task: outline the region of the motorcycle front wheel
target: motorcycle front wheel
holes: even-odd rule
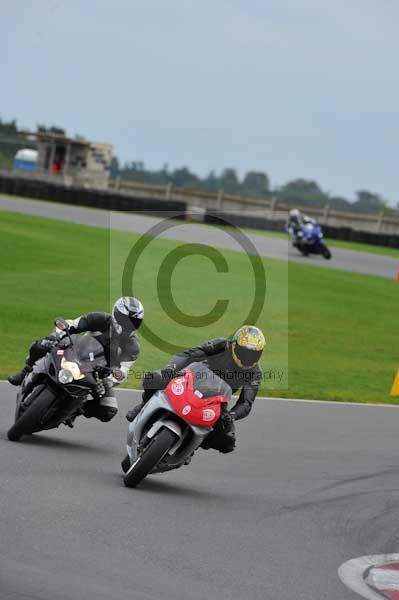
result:
[[[302,255],[306,257],[309,256],[310,251],[309,248],[306,247],[306,245],[299,245],[298,248]]]
[[[177,438],[176,434],[166,428],[162,428],[154,437],[129,469],[124,477],[124,483],[126,487],[135,487],[140,484],[143,480],[168,452],[176,442]]]
[[[35,432],[41,431],[43,427],[42,417],[46,414],[56,399],[53,393],[45,386],[38,397],[33,400],[32,404],[28,406],[22,414],[16,414],[15,423],[7,432],[7,436],[10,441],[19,441],[23,435],[28,435]]]
[[[332,255],[330,250],[329,249],[325,244],[321,244],[321,253],[326,260],[331,259]]]

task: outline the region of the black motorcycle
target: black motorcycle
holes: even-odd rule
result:
[[[7,433],[8,439],[12,441],[17,441],[24,435],[59,427],[62,423],[71,425],[76,416],[83,413],[82,408],[90,393],[101,380],[112,372],[107,363],[103,346],[96,338],[89,334],[83,336],[70,334],[68,323],[62,319],[56,319],[55,324],[66,335],[53,348],[50,352],[37,362],[32,372],[26,376],[18,392],[14,424]]]

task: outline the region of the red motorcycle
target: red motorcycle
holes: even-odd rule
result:
[[[125,474],[124,482],[127,487],[136,487],[148,474],[159,473],[178,468],[190,462],[193,455],[213,429],[222,414],[222,405],[226,406],[231,397],[231,388],[219,377],[211,371],[202,363],[193,363],[185,369],[184,374],[171,380],[165,389],[156,391],[129,426],[127,441],[127,454],[122,463],[122,468]]]

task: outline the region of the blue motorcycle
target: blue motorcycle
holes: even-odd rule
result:
[[[308,256],[310,254],[320,254],[326,259],[331,259],[332,253],[324,242],[322,228],[315,222],[306,222],[296,231],[293,244],[304,256]]]

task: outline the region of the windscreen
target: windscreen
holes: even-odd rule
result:
[[[93,366],[106,366],[107,362],[104,353],[104,349],[101,343],[96,340],[93,336],[89,335],[80,336],[78,335],[73,335],[72,338],[73,342],[73,346],[66,349],[65,354],[65,359],[78,362],[81,365],[88,365],[92,364]]]
[[[193,379],[194,391],[198,391],[202,395],[201,397],[205,399],[211,396],[220,395],[225,395],[229,401],[231,398],[232,390],[228,384],[224,382],[221,378],[211,371],[207,366],[202,363],[191,363],[187,368],[191,370],[193,374]]]

